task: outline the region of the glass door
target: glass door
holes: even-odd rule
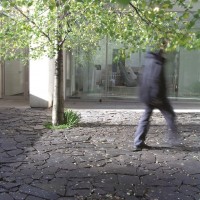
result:
[[[14,60],[10,61],[4,61],[2,68],[3,68],[3,77],[2,75],[3,81],[3,98],[28,98],[28,65],[23,63],[21,60]]]

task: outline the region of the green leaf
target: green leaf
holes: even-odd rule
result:
[[[125,5],[129,4],[131,0],[115,0],[119,3]]]
[[[8,6],[8,2],[4,0],[4,2],[3,0],[1,4],[3,8],[6,8]]]
[[[197,33],[196,36],[197,39],[200,39],[200,33]]]
[[[44,3],[45,4],[49,1],[47,0],[42,0]]]
[[[189,29],[190,29],[195,25],[195,21],[190,21],[187,27]]]
[[[172,9],[173,7],[171,3],[166,3],[162,5],[162,8],[165,9]]]
[[[200,14],[199,13],[195,13],[197,14],[194,14],[194,18],[199,19],[200,18]]]
[[[70,10],[70,6],[69,5],[65,5],[64,8],[65,11],[69,11]]]
[[[54,10],[54,9],[56,6],[56,1],[54,0],[49,0],[49,8],[50,10]]]
[[[29,1],[27,5],[29,6],[27,7],[31,7],[33,5],[33,1]]]
[[[185,19],[188,19],[189,18],[189,14],[190,13],[186,12],[181,16]]]

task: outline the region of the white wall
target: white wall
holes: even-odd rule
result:
[[[30,60],[29,80],[30,80],[29,84],[30,98],[30,106],[33,107],[50,107],[52,106],[53,96],[53,84],[54,64],[54,60],[50,60],[49,58],[45,57],[42,58],[37,60]]]

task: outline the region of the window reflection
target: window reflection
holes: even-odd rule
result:
[[[82,97],[82,96],[91,97],[128,97],[133,98],[138,96],[138,85],[139,77],[143,67],[145,52],[139,52],[131,53],[129,57],[125,59],[119,59],[119,53],[123,49],[123,45],[103,39],[100,43],[100,46],[94,54],[89,52],[78,51],[76,52],[74,65],[75,71],[75,91],[72,95]],[[166,54],[167,61],[165,67],[168,86],[168,92],[170,97],[200,97],[200,68],[199,51],[190,52],[182,49]],[[119,60],[116,61],[116,56]]]

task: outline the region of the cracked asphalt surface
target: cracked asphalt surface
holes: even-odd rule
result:
[[[132,146],[133,134],[139,119],[142,113],[129,110],[91,110],[87,109],[83,110],[76,110],[81,116],[81,122],[79,126],[68,130],[49,130],[44,127],[45,123],[50,120],[51,113],[50,110],[23,108],[0,108],[0,200],[77,200],[81,199],[90,200],[108,200],[106,199],[118,200],[200,200],[200,113],[177,113],[177,120],[180,133],[184,141],[184,145],[180,147],[169,147],[163,141],[166,130],[165,122],[162,116],[159,112],[154,113],[152,118],[151,125],[147,139],[147,144],[155,147],[151,150],[144,150],[140,152],[132,152]]]

